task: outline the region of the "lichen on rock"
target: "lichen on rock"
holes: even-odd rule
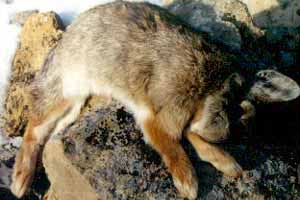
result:
[[[58,40],[62,37],[63,27],[58,16],[54,12],[40,13],[33,12],[27,19],[22,29],[19,48],[17,50],[13,60],[12,69],[12,73],[5,103],[5,112],[3,116],[5,122],[4,127],[5,133],[10,136],[15,135],[20,135],[27,123],[28,105],[28,100],[26,91],[26,87],[32,82],[35,76],[40,70],[49,51],[56,46]]]
[[[52,184],[50,189],[52,194],[54,190],[58,199],[82,199],[84,195],[91,196],[90,199],[94,199],[98,196],[103,199],[180,199],[172,182],[171,178],[167,172],[158,155],[148,146],[144,143],[140,130],[136,127],[133,117],[125,111],[123,107],[116,105],[100,109],[95,108],[89,112],[85,113],[73,126],[69,128],[62,138],[48,143],[46,146],[43,159],[48,176]],[[74,172],[67,176],[63,176],[66,170]],[[84,194],[81,188],[88,188]],[[71,179],[74,184],[70,185]],[[54,157],[53,155],[54,150],[56,152]]]

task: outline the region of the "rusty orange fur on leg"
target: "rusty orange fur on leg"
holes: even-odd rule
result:
[[[37,124],[37,121],[30,119],[24,137],[22,145],[16,157],[14,166],[14,170],[12,176],[12,180],[13,182],[11,186],[11,190],[16,196],[20,198],[22,196],[23,196],[26,191],[26,190],[30,185],[31,184],[36,166],[37,157],[40,150],[40,146],[37,141],[36,137],[34,136],[33,131],[34,127],[33,124]]]
[[[198,182],[195,171],[190,161],[180,143],[178,139],[174,139],[167,133],[159,127],[159,123],[154,118],[146,120],[144,124],[145,134],[153,148],[160,154],[167,167],[169,171],[172,175],[174,184],[181,194],[183,196],[189,199],[194,199],[197,197],[198,187]]]
[[[14,194],[16,196],[20,198],[24,195],[26,191],[30,186],[35,172],[37,159],[39,154],[41,150],[41,145],[43,145],[45,141],[53,127],[45,127],[45,133],[41,134],[35,132],[35,128],[43,125],[50,118],[54,116],[60,116],[68,106],[70,104],[66,101],[60,101],[56,106],[52,108],[47,111],[48,114],[41,113],[29,116],[29,121],[24,135],[22,144],[20,149],[16,157],[12,177],[12,181],[11,190]],[[56,125],[53,121],[52,126]]]

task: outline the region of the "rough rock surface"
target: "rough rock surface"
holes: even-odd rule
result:
[[[247,5],[249,11],[253,18],[254,23],[259,27],[264,28],[268,28],[276,26],[292,27],[296,27],[300,26],[300,4],[299,0],[263,0],[265,1],[259,0],[240,0]]]
[[[9,187],[11,183],[11,176],[14,160],[15,155],[21,143],[22,139],[21,137],[14,137],[16,138],[12,138],[8,139],[7,143],[2,145],[0,145],[0,199],[3,200],[19,200],[15,197],[14,197],[12,193],[10,192]],[[44,195],[45,191],[49,188],[49,183],[47,179],[43,170],[39,170],[34,181],[32,189],[28,192],[28,194],[21,200],[41,200]]]
[[[33,12],[28,18],[22,29],[20,41],[20,46],[17,50],[13,61],[12,74],[10,82],[10,86],[8,89],[8,94],[6,98],[5,108],[5,112],[3,116],[5,120],[4,129],[7,135],[19,135],[26,125],[28,105],[25,89],[27,85],[31,83],[36,74],[40,69],[49,51],[55,46],[62,35],[62,27],[58,17],[54,12],[42,13],[37,13]]]
[[[100,197],[102,199],[161,199],[178,198],[169,176],[156,153],[143,143],[141,132],[135,126],[133,118],[120,107],[110,107],[87,113],[73,126],[67,131],[66,136],[62,139],[63,145],[56,144],[55,142],[51,142],[46,146],[44,154],[44,164],[49,178],[52,184],[50,189],[56,192],[57,199],[82,199],[86,196],[94,195],[90,199],[96,199]],[[61,174],[74,170],[78,172],[79,177],[74,173],[66,178]],[[82,192],[82,188],[86,188],[88,184],[91,189],[84,189],[86,193]],[[76,184],[66,184],[71,182],[76,182]],[[94,189],[99,197],[95,196]],[[55,150],[55,157],[52,155]],[[79,181],[82,179],[86,181]]]
[[[165,3],[170,11],[175,14],[179,16],[186,21],[195,28],[203,32],[208,33],[210,37],[215,40],[228,46],[234,49],[240,49],[242,44],[242,38],[247,34],[255,38],[261,36],[262,32],[258,28],[253,25],[251,16],[248,12],[247,8],[244,4],[237,0],[196,0],[190,1],[180,0],[176,0],[172,1],[168,0]]]
[[[87,112],[59,138],[47,144],[43,156],[43,160],[51,185],[48,195],[48,200],[65,200],[96,199],[181,199],[173,185],[170,177],[161,161],[160,157],[143,141],[141,132],[137,128],[131,115],[123,107],[115,105],[99,109],[93,108]],[[262,145],[252,142],[241,142],[225,144],[224,147],[236,157],[246,171],[241,179],[235,180],[225,177],[208,164],[201,162],[194,153],[192,147],[184,141],[183,144],[191,158],[198,175],[200,188],[199,199],[241,199],[245,198],[252,199],[290,199],[291,197],[300,198],[300,189],[297,176],[297,166],[299,159],[296,155],[298,149],[289,148],[285,145],[277,146],[266,142]],[[275,151],[287,153],[284,157]]]

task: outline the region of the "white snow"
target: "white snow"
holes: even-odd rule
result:
[[[114,0],[8,0],[12,3],[7,4],[7,0],[0,0],[0,117],[3,110],[3,102],[5,98],[6,91],[6,87],[9,79],[10,74],[11,64],[15,51],[18,45],[18,36],[20,32],[21,27],[9,23],[10,16],[17,12],[21,11],[30,10],[38,10],[42,12],[49,11],[53,11],[57,13],[62,19],[65,25],[70,24],[75,17],[80,13],[96,5],[111,2]],[[162,5],[163,0],[145,0],[158,5]],[[5,142],[1,134],[1,128],[0,130],[0,144]],[[143,1],[141,0],[131,0],[134,1]]]

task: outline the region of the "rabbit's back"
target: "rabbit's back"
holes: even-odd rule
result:
[[[142,98],[146,97],[157,110],[175,100],[174,104],[188,104],[193,102],[207,91],[210,82],[214,82],[214,86],[218,84],[211,80],[218,76],[218,82],[222,83],[223,77],[219,74],[227,67],[223,59],[215,58],[211,59],[211,55],[216,53],[208,44],[204,43],[201,37],[168,12],[154,5],[143,3],[116,2],[96,7],[82,14],[69,26],[60,43],[56,49],[51,64],[61,76],[63,92],[65,96],[79,95],[100,94],[122,93],[127,96]]]

